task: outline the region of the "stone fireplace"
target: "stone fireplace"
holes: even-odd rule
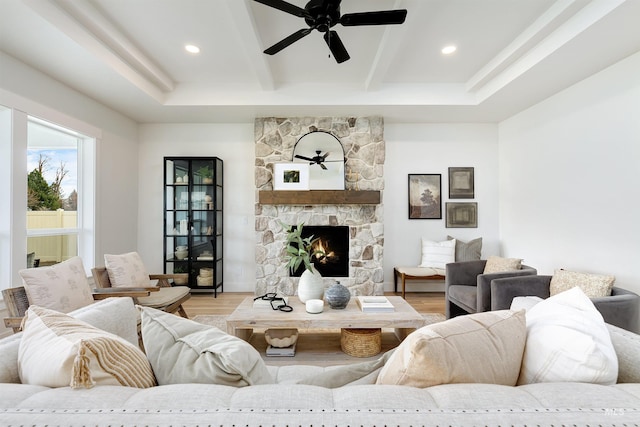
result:
[[[292,162],[294,145],[301,136],[316,130],[330,132],[338,138],[343,146],[346,160],[345,169],[348,178],[357,176],[357,183],[347,178],[344,191],[369,190],[383,191],[385,147],[382,116],[366,117],[346,117],[256,118],[254,130],[255,134],[256,232],[256,294],[261,295],[267,292],[278,292],[288,295],[296,295],[299,277],[291,277],[285,266],[284,251],[286,236],[281,224],[312,226],[348,226],[348,277],[324,276],[325,287],[331,286],[336,280],[348,287],[353,295],[374,295],[383,293],[383,253],[384,241],[383,204],[259,204],[259,192],[273,190],[273,163]]]

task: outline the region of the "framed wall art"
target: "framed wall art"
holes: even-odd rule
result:
[[[477,202],[446,202],[446,228],[477,228],[478,224],[477,215]]]
[[[276,163],[274,166],[274,175],[273,184],[274,190],[309,190],[309,165],[301,163]]]
[[[409,219],[442,219],[441,196],[441,174],[408,174],[408,189]]]
[[[449,167],[448,171],[449,177],[449,199],[470,199],[474,198],[474,167]]]

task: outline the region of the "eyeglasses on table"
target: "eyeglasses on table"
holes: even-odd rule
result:
[[[274,310],[277,310],[285,312],[289,312],[293,311],[293,307],[287,304],[283,297],[277,297],[277,293],[271,292],[254,298],[254,301],[261,300],[270,301],[271,308]]]

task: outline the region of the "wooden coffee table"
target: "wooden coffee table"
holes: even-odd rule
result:
[[[306,312],[305,305],[295,296],[289,296],[289,303],[293,308],[293,312],[284,312],[277,310],[272,310],[271,307],[253,308],[253,297],[247,297],[227,319],[227,332],[248,341],[252,334],[254,328],[264,329],[271,328],[324,329],[359,328],[392,328],[400,342],[410,333],[424,325],[424,318],[400,296],[388,296],[389,301],[394,305],[395,311],[367,313],[361,311],[353,297],[345,309],[332,309],[325,303],[323,313],[311,314]]]

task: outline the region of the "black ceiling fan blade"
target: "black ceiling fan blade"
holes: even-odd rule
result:
[[[318,163],[323,170],[327,170],[327,167],[322,163]]]
[[[309,34],[313,30],[310,28],[304,28],[306,29],[301,29],[268,48],[263,52],[266,54],[272,55],[280,51],[297,41]]]
[[[399,9],[395,10],[381,11],[353,13],[342,15],[339,22],[344,26],[384,25],[393,24],[400,24],[404,23],[407,13],[407,9]]]
[[[337,63],[341,63],[350,59],[350,57],[344,45],[338,35],[336,31],[329,31],[324,34],[324,38],[327,44]]]
[[[296,155],[293,157],[298,158],[304,160],[305,160],[312,162],[316,162],[311,158],[299,155]]]
[[[311,17],[306,10],[285,1],[279,0],[253,0],[257,2],[293,15],[299,17]]]

